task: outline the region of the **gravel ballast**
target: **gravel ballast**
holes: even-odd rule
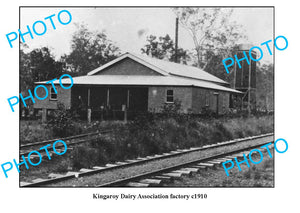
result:
[[[249,140],[247,141],[240,142],[236,144],[223,147],[219,147],[205,150],[196,151],[172,157],[146,162],[141,164],[135,165],[129,167],[117,168],[107,171],[103,171],[97,174],[83,177],[75,178],[61,182],[56,183],[46,186],[49,187],[92,187],[117,180],[130,177],[144,173],[150,172],[156,170],[163,169],[167,167],[173,166],[195,160],[200,160],[203,158],[209,157],[218,154],[222,154],[236,149],[245,148],[251,145],[251,146],[269,142],[274,142],[274,136],[268,136],[268,137]]]

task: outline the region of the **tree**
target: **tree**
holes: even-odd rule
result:
[[[210,59],[206,62],[206,66],[204,67],[205,71],[225,81],[231,83],[229,84],[233,83],[234,77],[233,73],[232,75],[227,73],[223,64],[222,61],[224,58],[223,54],[214,53],[213,51],[206,51],[206,57]],[[235,48],[232,49],[227,51],[227,53],[230,57],[234,57],[234,56],[236,53]],[[234,67],[235,66],[233,66],[228,69],[231,71],[233,71]],[[197,66],[196,64],[193,65]]]
[[[23,43],[20,43],[20,59],[19,63],[20,83],[20,92],[30,89],[32,85],[32,80],[30,74],[30,55],[27,53],[24,52],[29,48],[27,44]]]
[[[33,50],[29,53],[30,57],[30,67],[32,75],[32,80],[35,81],[43,81],[61,77],[62,71],[60,63],[56,62],[56,61],[49,48],[47,47],[41,47],[43,48],[38,48]]]
[[[96,68],[116,58],[120,53],[118,47],[114,45],[112,41],[109,40],[104,32],[93,32],[89,31],[85,25],[76,24],[77,30],[73,35],[71,43],[71,49],[72,49],[70,54],[66,56],[66,63],[71,64],[73,69],[72,71],[80,75],[84,75]]]
[[[164,37],[160,36],[158,39],[157,36],[151,35],[147,37],[147,42],[148,42],[141,50],[143,54],[151,55],[153,57],[160,59],[166,59],[170,61],[175,61],[175,44],[168,34],[167,33]],[[186,63],[186,60],[189,58],[187,54],[187,50],[181,49],[183,48],[178,48],[177,54],[177,58],[178,62],[182,60],[183,60],[183,63]]]
[[[25,44],[22,44],[20,48],[20,60],[19,64],[20,72],[20,92],[24,92],[31,88],[31,91],[34,87],[34,82],[41,81],[49,80],[60,77],[62,73],[62,64],[56,61],[49,48],[47,47],[37,48],[27,53],[29,47]]]
[[[196,65],[200,68],[206,70],[207,68],[215,57],[220,55],[222,59],[227,57],[231,55],[232,49],[235,45],[238,40],[242,39],[246,39],[246,37],[242,31],[242,27],[234,22],[231,22],[230,19],[233,11],[232,9],[210,8],[175,8],[174,11],[179,19],[181,26],[188,30],[194,42],[195,49],[196,55]],[[223,62],[219,61],[220,65]]]
[[[20,59],[19,63],[20,75],[20,91],[23,95],[25,97],[29,95],[28,90],[30,89],[32,93],[35,86],[34,82],[50,80],[61,77],[62,72],[62,65],[60,62],[56,62],[54,57],[51,53],[50,49],[47,47],[38,48],[31,50],[33,51],[28,52],[29,47],[25,44],[21,43],[20,46]],[[32,106],[32,102],[28,102],[28,107],[24,107],[23,104],[20,104],[20,112],[25,111],[25,118],[29,112]]]
[[[257,75],[256,79],[257,89],[256,87],[257,95],[256,93],[257,101],[257,106],[260,110],[261,109],[269,111],[270,110],[274,110],[274,91],[273,93],[274,85],[274,68],[273,64],[264,64],[262,65],[258,64],[256,74]]]

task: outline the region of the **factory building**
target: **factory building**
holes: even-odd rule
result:
[[[47,87],[50,94],[45,100],[38,101],[34,104],[34,108],[42,110],[42,114],[43,120],[46,120],[48,112],[57,108],[59,102],[63,103],[68,109],[73,108],[79,108],[82,112],[86,113],[86,117],[90,120],[100,116],[103,119],[110,117],[118,118],[126,116],[132,116],[137,113],[147,111],[160,112],[164,104],[172,104],[176,100],[181,101],[181,108],[183,113],[190,113],[201,114],[209,110],[218,114],[227,113],[231,105],[230,101],[232,96],[240,95],[243,93],[230,87],[228,83],[196,67],[171,62],[152,58],[147,56],[129,53],[125,53],[112,61],[90,72],[86,76],[73,77],[73,85],[71,89],[66,90],[60,87],[58,79],[55,83],[57,91],[57,95],[53,90],[51,85],[45,83],[48,81],[40,82],[36,82],[36,84],[43,84]],[[71,83],[70,78],[62,79],[63,86]],[[43,98],[43,93],[38,95]]]

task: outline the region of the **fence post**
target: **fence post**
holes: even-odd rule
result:
[[[91,123],[91,108],[88,108],[87,111],[87,117],[88,123]]]
[[[124,111],[124,122],[127,123],[127,108],[125,104],[123,105],[122,106],[122,111]]]
[[[47,120],[47,110],[48,109],[44,108],[42,110],[42,123],[45,123]]]

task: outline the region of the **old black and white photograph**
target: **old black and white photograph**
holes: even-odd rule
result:
[[[65,188],[132,187],[145,188],[151,187],[182,188],[274,188],[275,165],[274,158],[286,151],[284,146],[279,148],[279,144],[287,144],[284,136],[275,142],[274,131],[274,54],[284,54],[289,44],[284,33],[275,35],[274,6],[254,7],[197,6],[191,7],[102,7],[47,7],[21,6],[19,10],[20,18],[20,30],[6,35],[10,48],[19,48],[19,94],[8,99],[9,110],[19,114],[19,188]],[[197,198],[205,198],[205,194],[198,193]],[[103,196],[94,194],[94,199]]]

